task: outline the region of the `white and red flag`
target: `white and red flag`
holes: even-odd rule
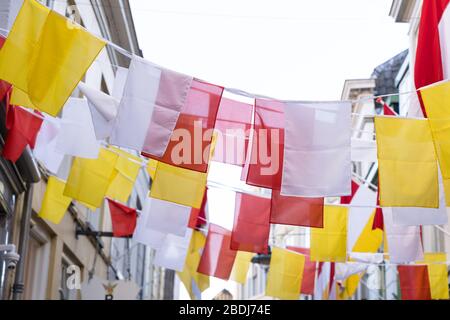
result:
[[[419,31],[415,65],[415,85],[417,89],[449,78],[450,74],[450,8],[449,6],[450,0],[424,0],[423,5]],[[421,104],[423,115],[426,116],[426,112],[422,102]]]

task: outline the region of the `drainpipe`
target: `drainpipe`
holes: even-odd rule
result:
[[[19,249],[18,254],[20,255],[20,259],[16,266],[15,275],[15,279],[13,287],[13,300],[21,300],[24,290],[25,257],[27,257],[28,246],[29,242],[30,232],[30,225],[32,210],[33,184],[28,183],[25,193],[23,208],[20,227],[19,245]]]

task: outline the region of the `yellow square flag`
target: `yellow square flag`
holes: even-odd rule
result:
[[[173,166],[160,162],[158,162],[154,180],[153,180],[150,192],[150,197],[170,202],[172,202],[194,208],[199,209],[201,206],[207,182],[207,174],[205,173],[194,171]]]
[[[251,260],[255,254],[250,252],[238,251],[236,255],[235,261],[233,267],[230,277],[230,279],[236,282],[241,284],[245,284],[246,283],[248,271],[251,264]]]
[[[65,182],[56,177],[52,176],[48,180],[46,190],[42,203],[41,208],[38,215],[42,218],[47,220],[55,224],[59,224],[64,216],[72,200],[71,198],[63,195],[64,190],[65,186]]]
[[[50,10],[35,0],[25,0],[8,37],[0,53],[0,79],[7,81],[22,91],[22,101],[24,101],[23,94],[27,94],[29,98],[27,102],[33,105],[25,105],[44,112],[53,116],[57,115],[89,67],[105,45],[104,41],[94,36],[62,15]],[[13,96],[12,103],[14,104],[18,91]]]
[[[437,208],[439,204],[438,171],[437,159],[432,138],[430,126],[428,120],[403,119],[392,117],[375,117],[375,123],[378,151],[380,194],[380,205],[386,207],[418,207]]]
[[[138,157],[117,148],[110,147],[112,151],[118,153],[118,157],[115,168],[115,174],[110,184],[107,189],[106,196],[112,199],[123,203],[127,203],[130,196],[132,192],[133,188],[141,167],[141,159]]]
[[[266,295],[269,296],[285,300],[296,300],[299,298],[303,276],[305,261],[305,256],[292,251],[279,248],[273,248],[267,280]]]
[[[347,232],[348,208],[339,206],[324,206],[324,224],[323,228],[311,228],[311,261],[328,262],[345,262],[347,253]]]
[[[436,300],[440,299],[444,300],[448,300],[449,298],[448,278],[447,271],[447,263],[446,265],[447,255],[444,253],[424,253],[424,261],[418,262],[418,264],[426,264],[428,268],[429,282],[430,282],[431,298]]]
[[[429,121],[433,137],[434,144],[443,178],[444,187],[446,195],[446,202],[447,206],[450,206],[450,82],[445,82],[421,89],[421,94]]]
[[[108,187],[114,177],[115,171],[115,167],[118,156],[118,154],[106,149],[102,148],[97,159],[75,158],[68,178],[64,192],[64,195],[72,198],[96,208],[101,206]]]

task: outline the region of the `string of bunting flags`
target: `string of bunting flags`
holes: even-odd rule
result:
[[[311,295],[318,299],[346,299],[352,296],[369,264],[397,264],[403,299],[448,299],[446,253],[424,252],[420,227],[427,225],[441,226],[448,223],[447,207],[450,203],[450,110],[442,106],[450,99],[450,82],[444,81],[418,89],[428,117],[421,119],[400,117],[380,98],[388,96],[368,97],[383,104],[383,115],[375,116],[376,140],[352,140],[352,101],[286,101],[222,87],[157,65],[143,58],[126,52],[34,0],[25,0],[8,37],[0,39],[0,98],[6,102],[8,131],[2,156],[15,163],[28,145],[33,151],[34,155],[50,173],[39,216],[58,225],[73,200],[95,211],[106,203],[111,217],[114,237],[129,237],[156,250],[155,265],[175,270],[193,299],[209,287],[209,276],[245,284],[252,258],[259,253],[271,256],[265,295],[283,299],[298,299],[299,294]],[[235,190],[235,212],[232,231],[211,222],[208,213],[208,177],[213,161],[240,167],[245,185],[267,190],[266,196]],[[106,44],[131,58],[129,69],[117,67],[113,92],[109,95],[82,82],[83,76]],[[308,248],[273,246],[270,237],[271,224],[310,228],[310,244]],[[152,179],[149,194],[140,211],[126,205],[142,167]],[[375,185],[352,173],[352,161],[378,163],[379,183]],[[57,177],[65,154],[74,157],[67,182]],[[228,97],[227,92],[253,101],[244,102]],[[85,98],[71,97],[76,87]]]

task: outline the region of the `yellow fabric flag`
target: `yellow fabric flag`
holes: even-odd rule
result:
[[[446,253],[424,253],[424,261],[417,263],[420,264],[426,264],[428,268],[429,282],[430,282],[431,298],[434,299],[449,299],[448,279],[447,270],[447,266],[446,262],[447,258]]]
[[[432,133],[435,148],[443,178],[444,187],[446,195],[446,202],[447,206],[450,206],[450,110],[447,105],[450,101],[450,82],[442,83],[421,89],[421,94],[429,121]]]
[[[430,128],[429,122],[425,120],[403,119],[395,117],[375,117],[375,124],[377,140],[379,167],[380,197],[380,205],[387,207],[422,207],[437,208],[439,204],[438,171],[437,160]]]
[[[53,116],[57,116],[59,112],[89,67],[103,48],[106,43],[88,32],[65,17],[47,8],[35,0],[26,0],[23,5],[18,15],[10,33],[0,53],[0,78],[12,84],[28,95],[30,101],[33,105],[29,106],[47,113]],[[16,103],[13,98],[12,103]]]
[[[64,216],[72,200],[71,198],[63,195],[64,190],[65,186],[65,182],[51,175],[48,180],[46,189],[39,214],[38,215],[42,218],[47,220],[55,224],[59,224]]]
[[[345,262],[347,254],[346,241],[347,243],[347,231],[348,209],[347,207],[333,206],[326,206],[324,208],[324,228],[311,228],[311,261],[328,262]]]
[[[233,267],[230,277],[230,279],[236,282],[241,284],[245,284],[246,283],[248,271],[251,264],[251,260],[254,256],[254,253],[241,251],[238,251],[236,255],[235,261]]]
[[[383,231],[379,229],[372,230],[373,223],[375,216],[376,212],[374,211],[356,242],[351,251],[355,252],[376,253],[380,247],[383,241]]]
[[[376,212],[374,211],[360,235],[357,240],[351,251],[353,252],[376,253],[380,247],[383,241],[383,231],[379,229],[372,230],[373,222]],[[360,281],[362,277],[362,274],[355,274],[346,279],[343,283],[343,290],[338,290],[338,298],[341,300],[345,300],[351,298],[355,293],[359,285]]]
[[[182,272],[177,272],[177,274],[187,290],[191,298],[193,301],[196,297],[193,286],[196,286],[199,292],[202,292],[209,288],[209,276],[204,275],[197,272],[197,269],[200,262],[201,256],[201,251],[204,247],[206,242],[206,238],[202,233],[198,231],[194,231],[191,238],[190,245],[188,251],[184,268]]]
[[[279,248],[273,248],[272,253],[269,270],[267,278],[266,295],[269,296],[285,300],[296,300],[299,298],[303,276],[305,261],[305,256],[292,251]]]
[[[207,174],[172,166],[158,161],[155,177],[152,183],[150,194],[151,197],[199,209],[201,206],[207,181]]]
[[[110,184],[106,193],[106,196],[112,199],[123,203],[127,203],[132,191],[140,169],[142,160],[138,157],[117,148],[111,147],[110,149],[114,152],[118,153],[118,158],[115,167],[115,174]]]
[[[108,187],[114,177],[115,166],[118,158],[118,154],[103,148],[99,151],[99,157],[95,159],[75,158],[73,162],[67,183],[64,191],[64,195],[80,201],[96,208],[101,206]]]
[[[152,180],[152,182],[155,178],[158,161],[153,159],[149,159],[147,166],[147,171]]]

